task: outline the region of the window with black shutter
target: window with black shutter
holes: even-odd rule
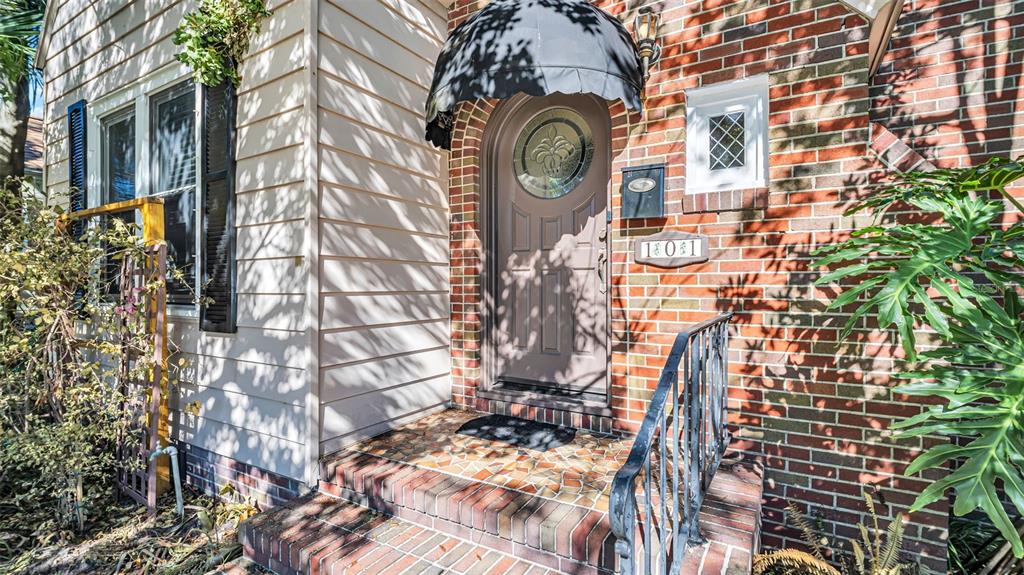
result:
[[[203,203],[201,231],[203,253],[201,281],[204,304],[201,308],[201,330],[231,334],[236,331],[236,307],[235,206],[234,187],[235,165],[234,151],[235,139],[235,91],[229,81],[219,86],[203,88],[202,111],[202,199]]]
[[[152,195],[164,198],[165,235],[168,251],[168,276],[167,287],[168,303],[175,304],[192,305],[194,301],[196,272],[196,197],[195,86],[190,80],[165,90],[153,96],[150,103],[152,148],[153,152],[151,167]]]
[[[87,208],[86,191],[86,156],[87,144],[86,121],[86,100],[81,100],[69,106],[67,111],[68,127],[68,137],[69,193],[69,211],[78,211]],[[72,226],[72,231],[76,237],[82,234],[83,227],[82,222],[75,222]]]

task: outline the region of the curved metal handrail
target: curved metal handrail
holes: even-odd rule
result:
[[[637,509],[636,480],[646,470],[649,487],[652,448],[657,435],[664,435],[669,399],[674,399],[672,416],[675,424],[675,448],[672,452],[674,465],[673,480],[675,511],[680,512],[678,498],[679,409],[681,402],[685,409],[687,445],[684,467],[687,471],[685,493],[689,496],[691,483],[690,471],[705,475],[705,480],[689,500],[682,517],[673,517],[673,548],[680,540],[678,535],[685,535],[688,543],[700,541],[697,518],[707,485],[716,470],[728,441],[724,420],[711,423],[722,429],[712,429],[713,437],[724,445],[714,447],[716,455],[698,470],[691,456],[702,435],[706,436],[705,405],[695,409],[696,401],[704,399],[696,390],[697,384],[706,383],[711,371],[704,362],[716,358],[706,352],[716,353],[721,363],[714,374],[723,394],[727,388],[728,324],[733,314],[726,313],[695,325],[677,335],[662,371],[645,416],[626,462],[613,479],[609,505],[609,515],[612,531],[617,538],[615,549],[621,561],[623,575],[632,575],[636,567],[635,538],[637,527]],[[645,536],[646,573],[651,573],[651,531],[654,518],[650,517],[652,508],[649,493],[645,493],[648,512],[644,526]],[[666,456],[660,468],[662,506],[666,505]],[[672,570],[660,572],[677,573],[683,555],[670,548]],[[711,405],[724,411],[727,397],[707,397]],[[679,392],[679,370],[684,359],[683,368],[686,385],[682,397]],[[700,349],[694,350],[690,343],[696,340],[703,344]],[[689,524],[683,525],[685,533],[678,531],[680,520]],[[664,457],[667,451],[663,441],[660,451]],[[662,508],[662,519],[667,515]]]

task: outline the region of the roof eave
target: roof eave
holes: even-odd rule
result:
[[[883,4],[879,9],[871,23],[871,29],[869,41],[869,78],[874,76],[883,61],[904,6],[906,0],[892,0]]]
[[[40,30],[38,46],[34,57],[33,64],[36,69],[42,70],[45,64],[49,43],[49,34],[52,27],[52,21],[56,12],[57,1],[52,0],[47,2],[44,14],[42,30]]]

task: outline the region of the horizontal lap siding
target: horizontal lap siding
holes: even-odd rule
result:
[[[445,35],[444,9],[432,0],[364,0],[355,11],[350,3],[339,0],[320,0],[318,49],[320,272],[320,352],[321,450],[328,454],[349,442],[384,431],[394,424],[445,404],[450,398],[448,246],[448,213],[445,156],[423,142],[424,121],[423,108],[435,59]]]
[[[195,320],[172,318],[171,339],[176,349],[172,369],[177,385],[172,399],[174,436],[219,455],[293,478],[304,477],[307,422],[305,403],[310,379],[307,364],[310,322],[305,312],[310,263],[305,260],[305,234],[309,197],[304,185],[302,107],[307,88],[301,75],[305,64],[304,15],[309,5],[302,0],[271,0],[274,15],[266,20],[241,68],[243,81],[238,90],[237,181],[238,333],[229,335],[201,333]],[[66,107],[80,98],[92,103],[155,71],[175,63],[174,56],[179,50],[170,39],[183,14],[196,8],[196,1],[116,0],[101,2],[66,0],[53,16],[45,72],[45,128],[48,189],[60,192],[67,190]],[[199,402],[199,415],[189,415],[180,409],[189,402]]]

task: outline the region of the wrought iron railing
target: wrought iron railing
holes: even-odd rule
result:
[[[699,512],[705,494],[729,442],[727,426],[728,328],[732,313],[726,313],[681,332],[676,338],[627,461],[614,477],[610,501],[610,522],[617,539],[615,548],[623,575],[645,574],[678,575],[687,546],[703,542],[699,529]]]

